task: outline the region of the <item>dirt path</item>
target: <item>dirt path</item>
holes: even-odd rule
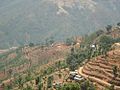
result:
[[[78,73],[82,76],[87,79],[90,79],[91,81],[99,83],[101,85],[107,87],[105,86],[110,87],[111,85],[111,84],[100,79],[90,76],[87,75],[82,72],[83,68],[84,67],[80,67],[78,71]],[[115,90],[120,90],[120,86],[115,86]]]

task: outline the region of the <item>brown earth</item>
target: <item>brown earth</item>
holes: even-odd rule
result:
[[[38,72],[35,73],[40,73],[41,70],[46,68],[55,63],[56,62],[60,61],[65,59],[65,58],[69,52],[71,47],[69,46],[67,46],[64,44],[59,43],[61,44],[54,44],[53,46],[47,47],[42,47],[38,46],[32,47],[26,47],[22,48],[22,57],[26,58],[26,60],[30,63],[23,63],[22,65],[14,67],[11,68],[14,73],[21,73],[25,74],[25,71],[31,67],[36,66],[37,66],[36,69]],[[12,53],[8,55],[6,59],[10,60],[16,57],[16,53]],[[0,78],[3,79],[1,78],[5,78],[8,76],[3,72],[5,71],[1,71],[0,74]],[[7,82],[8,84],[10,79],[7,80],[5,80],[5,84]]]
[[[113,50],[109,52],[108,51],[108,56],[106,57],[102,55],[95,58],[89,61],[89,62],[79,69],[79,74],[88,79],[96,83],[96,85],[98,88],[98,90],[102,90],[102,88],[106,87],[110,87],[113,83],[115,86],[115,90],[120,90],[120,49],[115,49],[117,50]],[[117,72],[117,77],[114,76],[113,71],[113,66],[117,66],[118,71]]]

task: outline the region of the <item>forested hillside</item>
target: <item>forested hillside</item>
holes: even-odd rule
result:
[[[63,40],[63,39],[68,37],[86,34],[90,33],[100,28],[104,27],[104,25],[112,24],[120,21],[120,12],[119,7],[120,1],[116,0],[0,0],[0,48],[8,48],[8,47],[21,45],[27,43],[33,42],[34,43],[38,43],[44,41],[46,38],[53,37],[57,40]]]

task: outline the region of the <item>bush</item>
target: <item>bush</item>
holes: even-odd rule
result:
[[[22,90],[33,90],[31,86],[27,85],[27,87]]]
[[[67,38],[65,44],[66,42],[66,45],[70,46],[71,45],[75,45],[76,44],[76,40],[73,38]]]
[[[47,87],[50,88],[52,87],[53,76],[49,76],[48,78]]]
[[[34,46],[34,43],[30,43],[29,46],[32,47]]]
[[[25,78],[26,81],[29,81],[33,79],[30,72],[28,72],[27,76]]]
[[[66,62],[68,65],[70,69],[70,70],[74,71],[77,67],[79,65],[78,60],[76,57],[76,54],[72,54],[68,56],[66,60]]]
[[[112,25],[107,25],[106,27],[107,33],[110,33],[111,29],[112,29]]]
[[[24,82],[21,76],[19,76],[17,80],[17,85],[18,83],[19,88],[23,87],[23,84]]]
[[[12,86],[10,85],[6,85],[8,86],[4,86],[4,90],[12,90]]]
[[[77,83],[67,83],[69,84],[64,84],[66,85],[62,86],[60,90],[80,90],[80,85]]]
[[[117,26],[120,26],[120,22],[119,23],[118,21]]]
[[[83,81],[85,82],[81,83],[80,88],[81,86],[81,90],[96,90],[95,86],[94,86],[92,82],[91,84],[91,82],[87,80],[88,81]]]
[[[42,86],[43,86],[41,82],[38,86],[38,90],[42,90]]]

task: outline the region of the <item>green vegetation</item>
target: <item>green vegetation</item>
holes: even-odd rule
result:
[[[22,90],[33,90],[31,86],[27,85],[27,87]]]
[[[9,85],[3,85],[4,90],[12,90],[12,85],[11,84]]]
[[[49,37],[51,38],[47,38],[45,41],[45,45],[48,46],[52,45],[55,41],[53,37]]]
[[[101,36],[100,39],[99,44],[101,51],[102,49],[103,54],[107,55],[106,54],[108,50],[109,51],[111,48],[112,43],[113,45],[114,39],[109,36]]]
[[[94,84],[89,81],[87,80],[80,85],[81,89],[82,90],[96,90],[96,89],[95,85],[92,85]]]
[[[52,86],[53,76],[50,76],[48,77],[47,88],[51,88]]]
[[[66,84],[63,86],[62,87],[60,90],[80,90],[80,86],[79,83],[70,83]]]
[[[44,75],[46,75],[50,74],[55,71],[55,67],[53,65],[52,67],[48,67],[45,71],[44,69]]]
[[[120,22],[119,23],[118,21],[117,26],[120,26]]]
[[[61,71],[61,69],[65,69],[65,68],[69,67],[69,69],[73,71],[77,69],[78,69],[78,67],[83,65],[83,64],[87,62],[93,58],[97,57],[99,55],[105,55],[106,58],[107,56],[107,52],[111,50],[111,46],[115,43],[120,42],[120,38],[114,38],[110,35],[112,27],[108,25],[106,28],[107,29],[107,33],[102,30],[97,31],[94,33],[90,35],[83,38],[84,39],[82,43],[81,44],[79,49],[77,49],[73,46],[76,44],[76,41],[72,38],[67,39],[66,41],[66,45],[71,46],[72,46],[70,54],[69,53],[65,61],[60,60],[51,65],[44,68],[44,70],[39,71],[41,72],[34,73],[36,67],[40,66],[44,64],[48,64],[49,60],[49,58],[46,58],[47,56],[43,59],[40,58],[41,60],[37,65],[33,65],[32,67],[28,69],[28,73],[26,73],[27,70],[22,73],[22,74],[25,73],[25,75],[17,75],[15,76],[16,73],[13,73],[12,69],[11,68],[15,67],[19,67],[24,64],[29,62],[25,59],[24,54],[22,51],[22,48],[20,48],[14,51],[9,52],[5,54],[1,54],[0,57],[1,62],[0,63],[1,71],[5,70],[6,71],[9,73],[9,77],[10,77],[13,75],[15,79],[15,80],[11,83],[15,85],[8,86],[10,85],[5,85],[5,88],[10,89],[13,87],[19,87],[19,89],[28,90],[32,90],[34,86],[27,85],[27,87],[24,87],[24,83],[25,85],[28,81],[29,82],[31,83],[33,79],[35,82],[35,84],[38,89],[38,90],[42,90],[44,86],[43,85],[43,78],[45,77],[44,81],[48,82],[45,84],[48,85],[44,88],[50,88],[51,90],[53,83],[53,76],[52,74],[57,71],[59,72],[58,75],[59,79],[60,79],[64,76],[60,73]],[[86,81],[82,83],[69,83],[62,85],[58,85],[58,90],[96,90],[94,84],[88,81]],[[46,41],[45,45],[46,49],[49,49],[48,45],[49,46],[50,46],[54,43],[54,39],[52,38],[47,38]],[[117,66],[113,66],[113,71],[114,77],[118,77],[117,76],[118,69]],[[29,48],[34,48],[34,43],[30,43],[29,46]],[[39,46],[42,48],[41,52],[44,48],[44,46]],[[53,58],[52,56],[51,54],[51,58]],[[12,57],[9,56],[12,55]],[[113,86],[110,87],[113,88]],[[108,33],[109,31],[109,35]],[[112,90],[111,88],[110,90]],[[11,58],[8,58],[9,57]],[[42,64],[41,62],[42,61]]]
[[[114,77],[117,77],[118,67],[114,65],[112,69],[113,69],[113,73]]]
[[[112,84],[109,88],[109,90],[115,90],[114,87],[116,87]]]
[[[34,2],[32,1],[34,0],[26,0],[28,1],[22,0],[12,0],[12,3],[11,0],[1,0],[0,3],[0,10],[1,14],[0,19],[0,48],[7,48],[13,46],[24,45],[27,41],[29,45],[30,42],[36,43],[44,41],[47,37],[48,38],[52,36],[55,36],[55,39],[59,40],[63,40],[66,38],[79,35],[83,35],[87,33],[90,33],[95,31],[95,28],[102,27],[110,23],[111,24],[115,23],[116,19],[118,21],[120,21],[119,14],[120,16],[119,7],[120,9],[119,2],[120,1],[114,1],[114,5],[113,3],[112,5],[111,0],[105,0],[103,5],[103,1],[97,0],[93,1],[98,4],[97,5],[97,8],[92,9],[87,4],[86,9],[78,9],[77,7],[81,6],[82,5],[78,3],[78,4],[71,8],[67,4],[68,7],[65,8],[69,15],[61,15],[55,14],[58,12],[57,8],[59,7],[58,6],[48,0],[38,0]],[[95,19],[93,15],[90,14],[93,14],[93,9],[96,16],[96,18]],[[96,7],[93,3],[89,2],[94,6],[92,7]],[[116,9],[115,11],[113,8],[114,6]],[[84,3],[82,7],[84,8]],[[69,4],[71,5],[73,5],[74,4]],[[58,0],[56,3],[58,2],[59,4]],[[87,3],[87,1],[84,2]],[[51,0],[53,1],[55,0]],[[47,16],[46,14],[47,12]],[[70,18],[69,16],[70,14]]]
[[[112,28],[112,25],[107,25],[106,28],[107,33],[110,33]]]
[[[68,65],[70,69],[74,71],[77,67],[79,64],[78,60],[78,56],[75,52],[73,47],[71,50],[71,53],[66,60],[66,62]]]
[[[35,74],[33,71],[29,70],[28,70],[26,74],[22,75],[22,74],[18,76],[18,75],[14,77],[16,79],[13,81],[11,81],[11,87],[15,88],[16,87],[20,88],[18,89],[29,90],[33,90],[33,86],[34,87],[32,83],[31,85],[31,81],[33,84],[32,80],[36,81],[35,82],[36,87],[37,85],[38,90],[42,90],[44,87],[43,88],[43,83],[46,82],[47,84],[46,83],[47,86],[45,87],[50,88],[52,87],[53,80],[53,76],[51,75],[49,74],[51,74],[58,70],[59,67],[60,70],[61,69],[66,68],[66,66],[65,61],[59,61],[54,64],[45,69],[38,74]],[[10,86],[5,84],[4,88],[10,88],[8,87]],[[29,85],[26,83],[30,82],[30,84]],[[24,86],[27,85],[27,87]],[[56,67],[57,67],[58,67],[57,69]],[[60,76],[61,78],[61,75]]]
[[[66,45],[70,46],[71,45],[75,45],[76,43],[75,39],[72,37],[71,38],[67,38],[65,42],[66,44]]]
[[[104,90],[115,90],[114,84],[113,84],[110,86],[105,88]]]
[[[38,90],[42,90],[43,84],[42,83],[42,79],[41,78],[43,77],[40,76],[36,78],[35,81],[36,85],[38,86]]]
[[[10,51],[6,53],[1,55],[0,58],[0,68],[1,66],[0,71],[3,72],[5,73],[3,74],[8,73],[8,76],[4,78],[0,78],[3,80],[9,77],[10,78],[12,74],[13,76],[17,74],[18,73],[14,72],[12,68],[14,68],[21,67],[19,66],[26,64],[24,63],[28,63],[28,59],[27,61],[23,55],[21,46],[20,48],[19,48],[16,50],[10,50]]]
[[[20,75],[16,81],[17,84],[20,89],[23,87],[24,80],[23,80],[21,76]]]
[[[85,81],[81,83],[76,83],[78,82],[74,83],[71,83],[65,84],[60,88],[57,90],[96,90],[95,84],[94,86],[92,82],[91,84],[91,82],[86,80],[87,81]]]
[[[77,50],[74,49],[74,46],[71,50],[71,52],[68,56],[66,60],[66,62],[71,70],[73,70],[77,69],[78,66],[82,64],[82,62],[86,60],[89,61],[90,59],[99,55],[103,55],[107,56],[107,52],[111,50],[111,46],[115,43],[120,42],[120,38],[118,37],[114,38],[110,35],[109,36],[108,32],[110,33],[112,28],[112,27],[113,26],[109,25],[105,28],[107,29],[107,33],[102,30],[99,30],[94,33],[90,35],[85,36],[83,42],[81,44],[79,49]],[[68,40],[69,42],[71,41],[69,40]],[[95,47],[92,47],[93,46]]]
[[[33,78],[31,74],[32,73],[28,71],[27,75],[25,77],[25,82],[32,80],[33,80]]]
[[[73,48],[72,47],[71,52],[68,56],[66,60],[66,62],[71,70],[73,70],[77,69],[77,68],[80,64],[81,66],[84,60],[85,62],[85,59],[91,60],[89,59],[94,56],[95,52],[93,51],[95,50],[89,47],[87,47],[87,48],[83,50],[82,48],[78,50],[76,50]],[[93,52],[94,52],[94,53],[93,54]]]
[[[34,45],[34,43],[30,43],[29,46],[29,47],[33,47]]]

